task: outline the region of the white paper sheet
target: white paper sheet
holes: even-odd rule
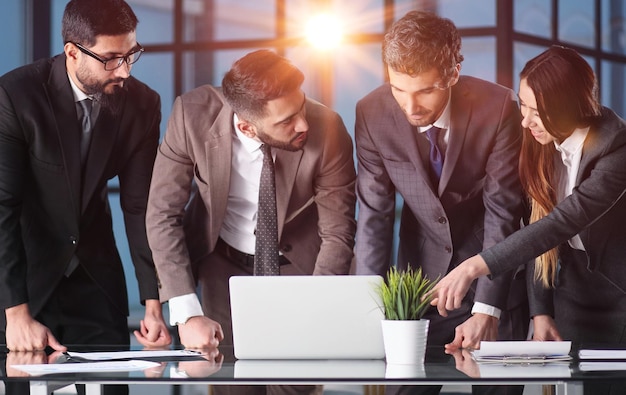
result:
[[[201,352],[193,350],[143,350],[139,351],[124,351],[102,352],[66,352],[71,357],[94,361],[111,361],[116,360],[139,359],[161,358],[168,357],[197,357],[202,355]]]
[[[147,369],[153,367],[160,366],[160,363],[141,360],[130,360],[128,361],[113,361],[86,363],[73,363],[51,364],[38,364],[16,365],[11,365],[13,368],[21,370],[34,376],[57,373],[98,372],[96,373],[107,372],[134,371]]]

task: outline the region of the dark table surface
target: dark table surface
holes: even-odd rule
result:
[[[477,364],[467,351],[460,351],[455,355],[446,355],[442,347],[428,347],[425,364],[421,365],[387,365],[384,360],[235,360],[231,347],[222,347],[202,355],[189,358],[153,358],[159,364],[146,370],[119,372],[108,372],[58,373],[39,376],[31,376],[10,367],[14,364],[61,362],[63,358],[58,359],[49,353],[32,353],[8,352],[3,346],[0,352],[3,381],[52,381],[93,382],[122,382],[136,384],[152,382],[229,384],[296,384],[300,383],[371,384],[415,384],[438,383],[442,384],[503,383],[540,383],[544,384],[575,383],[597,381],[626,381],[626,361],[612,361],[609,366],[599,362],[587,363],[574,358],[568,362],[553,362],[542,364]],[[69,351],[112,351],[111,347],[91,347],[68,346]]]

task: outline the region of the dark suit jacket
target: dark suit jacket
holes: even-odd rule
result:
[[[233,111],[225,101],[220,89],[205,85],[189,92],[176,99],[164,138],[156,158],[147,212],[148,236],[159,275],[161,301],[195,292],[196,286],[191,265],[214,250],[227,208],[232,156],[231,146],[234,136]],[[308,140],[304,148],[295,152],[276,150],[275,158],[279,239],[281,253],[303,274],[347,274],[352,259],[355,227],[355,173],[351,140],[339,115],[315,101],[306,99],[306,118],[309,125]],[[194,182],[198,189],[189,203]]]
[[[356,262],[357,274],[377,273],[383,275],[389,269],[395,213],[395,195],[398,191],[404,200],[401,222],[398,263],[400,267],[421,267],[430,279],[441,277],[457,264],[502,240],[519,227],[522,198],[517,168],[521,137],[519,112],[514,93],[509,89],[475,78],[463,76],[452,88],[449,139],[438,190],[434,189],[416,143],[417,129],[409,124],[404,113],[393,97],[388,84],[381,86],[359,101],[356,110],[356,140],[358,164],[357,194],[359,205],[356,241]],[[504,276],[493,281],[486,278],[478,279],[473,299],[503,309],[525,302],[525,291],[507,302],[511,283],[511,276]]]
[[[529,225],[512,235],[503,242],[482,253],[493,276],[509,271],[579,234],[588,256],[587,268],[591,272],[597,272],[623,292],[626,292],[626,272],[624,264],[626,257],[626,232],[623,227],[626,220],[626,122],[609,109],[604,107],[601,121],[591,127],[584,143],[581,161],[573,193],[557,205],[551,213],[541,220]],[[537,305],[537,298],[531,298],[531,315],[549,313],[545,305]]]
[[[77,255],[81,263],[121,312],[128,314],[127,294],[122,264],[115,244],[107,192],[107,180],[119,176],[120,197],[130,249],[138,280],[141,300],[158,298],[155,272],[145,232],[145,209],[153,162],[159,138],[160,99],[157,93],[132,77],[125,82],[127,89],[121,96],[121,112],[115,116],[102,110],[94,127],[90,151],[85,168],[82,183],[79,149],[80,125],[65,65],[65,55],[60,55],[14,70],[0,78],[0,309],[27,302],[33,315],[37,314],[61,279],[73,255]]]

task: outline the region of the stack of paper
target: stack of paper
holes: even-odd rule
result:
[[[472,352],[473,357],[477,362],[488,363],[523,364],[528,364],[554,362],[561,362],[571,360],[570,352],[571,348],[571,341],[548,341],[544,342],[536,341],[482,341],[479,349]]]
[[[581,349],[579,352],[579,369],[582,371],[601,371],[622,370],[626,370],[626,349]]]
[[[579,358],[582,359],[605,360],[622,360],[626,361],[626,349],[580,349],[579,352]]]

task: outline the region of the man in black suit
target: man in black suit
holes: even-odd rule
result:
[[[123,0],[72,0],[66,5],[62,26],[64,53],[14,70],[0,77],[0,306],[5,314],[1,314],[0,340],[12,351],[43,350],[48,346],[56,350],[65,350],[64,344],[109,344],[129,347],[127,290],[121,260],[115,244],[106,181],[119,176],[120,197],[131,254],[139,284],[140,296],[146,307],[145,317],[135,335],[145,346],[164,346],[171,342],[158,299],[157,278],[145,232],[145,211],[153,163],[159,138],[160,96],[144,84],[130,76],[131,65],[138,59],[143,49],[136,40],[137,17]],[[80,102],[86,99],[86,110]]]

